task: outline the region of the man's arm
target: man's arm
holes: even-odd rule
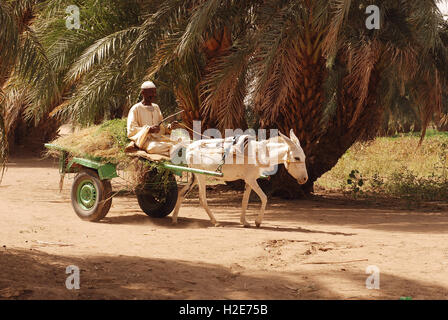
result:
[[[155,132],[156,133],[163,134],[161,135],[165,134],[165,128],[162,123],[159,125],[163,119],[163,116],[160,109],[158,105],[155,104],[155,110],[157,115],[156,124],[157,128]]]
[[[131,109],[128,115],[127,124],[127,134],[128,138],[132,140],[131,138],[135,136],[144,126],[140,126],[137,120],[138,119],[135,108],[131,108]]]

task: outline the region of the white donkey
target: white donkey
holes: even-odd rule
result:
[[[305,163],[305,155],[298,138],[294,134],[293,130],[290,131],[290,138],[280,133],[281,135],[264,141],[249,140],[245,150],[257,150],[258,156],[256,161],[247,161],[251,157],[245,154],[243,161],[238,161],[228,164],[228,160],[223,165],[222,160],[224,139],[213,139],[196,141],[187,146],[186,153],[186,159],[189,167],[212,171],[215,171],[221,165],[221,170],[223,177],[216,178],[223,181],[233,181],[242,179],[246,182],[242,203],[242,212],[240,218],[241,223],[246,227],[251,227],[246,218],[246,211],[248,204],[251,191],[254,190],[261,199],[261,209],[259,214],[255,221],[256,226],[259,228],[262,222],[267,202],[267,197],[257,183],[257,179],[265,172],[271,171],[277,164],[284,164],[288,172],[297,180],[299,184],[304,184],[308,179]],[[219,225],[208,206],[206,196],[206,176],[204,175],[193,173],[193,177],[185,187],[180,191],[172,219],[173,224],[177,223],[178,213],[185,196],[197,183],[199,187],[199,200],[201,205],[207,213],[211,221],[215,226]],[[268,161],[264,161],[260,162],[260,150],[266,150]],[[212,154],[219,155],[212,161],[204,161],[204,156],[212,157]],[[215,153],[210,149],[210,145],[214,145],[220,151]],[[235,151],[228,156],[232,156],[235,161]],[[197,161],[199,155],[200,161]]]

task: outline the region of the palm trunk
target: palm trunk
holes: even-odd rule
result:
[[[201,118],[200,113],[198,107],[199,103],[198,101],[199,99],[198,92],[185,92],[183,88],[176,88],[175,93],[177,102],[179,107],[184,111],[182,114],[182,123],[189,128],[193,129],[193,121],[200,120]],[[191,101],[194,99],[196,101]]]
[[[219,61],[219,60],[228,55],[232,46],[231,30],[226,26],[222,30],[209,37],[203,46],[203,51],[206,57],[207,62],[202,72],[202,80],[210,73],[213,72],[215,66]],[[201,106],[201,115],[204,122],[210,127],[220,129],[222,132],[226,129],[240,129],[244,130],[247,129],[247,123],[245,117],[244,109],[245,109],[243,101],[241,101],[238,112],[239,113],[234,115],[234,119],[233,123],[229,123],[226,128],[220,127],[219,124],[219,116],[216,109],[221,106],[215,106],[208,112],[204,111],[204,106]],[[201,100],[205,102],[207,98],[204,93],[205,89],[201,87],[200,89],[201,93]],[[222,103],[226,103],[229,101],[222,101]]]
[[[369,85],[369,92],[363,112],[351,128],[350,123],[355,111],[357,101],[357,97],[346,88],[350,87],[343,80],[340,92],[336,113],[329,125],[328,129],[324,135],[319,139],[319,143],[310,148],[307,159],[307,167],[309,180],[304,187],[305,192],[312,192],[316,180],[326,172],[330,170],[335,166],[342,155],[357,141],[370,139],[374,137],[380,128],[381,124],[381,119],[385,110],[384,106],[378,105],[376,96],[377,94],[377,86],[379,82],[378,72],[374,71],[372,74]]]
[[[320,107],[313,98],[306,104],[297,101],[298,108],[292,104],[288,107],[293,112],[298,112],[304,120],[299,121],[300,126],[286,120],[279,122],[279,128],[295,128],[301,135],[302,146],[307,156],[307,168],[309,179],[305,185],[301,186],[288,174],[284,166],[280,166],[277,174],[271,178],[269,182],[263,182],[263,188],[270,195],[278,195],[288,198],[299,198],[314,191],[314,182],[326,172],[332,169],[341,157],[356,141],[372,139],[376,134],[381,126],[381,121],[384,111],[384,107],[377,104],[377,86],[379,82],[378,72],[373,71],[369,85],[369,94],[365,102],[365,106],[357,121],[350,127],[350,123],[354,115],[357,103],[356,92],[351,92],[347,84],[348,78],[343,81],[339,89],[337,109],[324,134],[319,134],[315,128],[320,128],[320,116],[318,111]],[[306,89],[303,87],[299,88],[299,93],[311,89],[321,92],[315,84]],[[322,80],[323,72],[314,72],[315,77]],[[313,110],[318,116],[305,117],[306,113],[313,114]],[[318,83],[316,79],[307,83]]]
[[[44,144],[55,139],[60,125],[60,122],[55,118],[49,117],[47,114],[37,125],[32,122],[30,123],[23,120],[23,116],[21,114],[16,120],[8,129],[8,140],[9,150],[11,154],[18,154],[23,151],[35,153],[41,152],[44,148]]]
[[[305,37],[298,40],[296,49],[291,53],[296,60],[298,68],[295,91],[290,93],[283,111],[279,114],[278,118],[273,121],[269,119],[267,114],[261,116],[261,128],[277,128],[287,136],[292,128],[299,139],[306,154],[310,153],[319,140],[321,133],[321,127],[320,122],[322,117],[324,98],[324,88],[323,86],[327,72],[325,65],[326,61],[323,57],[320,41],[321,34],[313,33],[307,25]],[[269,182],[264,182],[264,190],[271,195],[278,195],[288,198],[295,198],[302,197],[304,193],[304,189],[297,182],[286,170],[281,164],[277,174],[271,177]]]

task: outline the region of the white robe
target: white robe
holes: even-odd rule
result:
[[[159,133],[149,133],[149,128],[158,124],[163,120],[163,116],[158,105],[153,103],[151,106],[147,106],[140,102],[134,105],[129,112],[127,122],[127,135],[130,140],[134,141],[137,147],[149,153],[161,154],[164,155],[169,156],[171,146],[175,143],[167,137],[163,135],[165,134],[165,129],[161,124]]]

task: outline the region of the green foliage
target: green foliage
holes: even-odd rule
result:
[[[372,1],[330,0],[302,1],[290,0],[204,1],[182,0],[9,0],[0,2],[0,25],[7,28],[0,28],[0,79],[13,79],[11,87],[19,87],[26,92],[25,115],[37,121],[47,114],[87,126],[100,123],[106,119],[122,118],[126,112],[138,99],[141,81],[148,79],[154,80],[160,89],[159,102],[164,114],[176,108],[176,99],[192,110],[192,117],[212,118],[219,128],[231,127],[248,113],[251,126],[276,126],[285,131],[300,120],[305,122],[301,127],[305,147],[312,149],[332,124],[344,117],[350,122],[368,125],[376,106],[367,106],[370,83],[379,89],[374,94],[379,106],[389,106],[394,118],[410,113],[426,124],[440,104],[440,98],[448,74],[447,27],[434,1],[400,1],[380,0],[376,2],[382,13],[380,30],[366,30],[365,25],[365,9]],[[75,4],[81,8],[81,30],[68,30],[65,25],[65,7]],[[223,51],[213,49],[211,55],[204,52],[207,39],[222,39],[223,30],[229,30],[231,44]],[[353,96],[351,103],[341,104],[344,89]],[[113,140],[121,147],[124,141],[117,133]],[[332,137],[338,146],[338,139],[350,139],[343,134]],[[318,103],[316,92],[327,98],[324,103]],[[343,123],[339,130],[353,127]],[[362,167],[356,167],[364,174],[368,174]],[[243,105],[249,95],[251,101]],[[286,125],[283,118],[290,120]]]
[[[358,143],[348,150],[335,167],[320,178],[316,183],[327,189],[338,190],[351,195],[355,198],[360,196],[367,197],[376,196],[406,199],[410,201],[427,201],[448,200],[448,134],[431,131],[421,147],[417,148],[420,134],[416,133],[403,135],[402,137],[380,138],[368,143]],[[337,181],[344,182],[338,185]],[[354,166],[359,169],[352,170]]]
[[[430,176],[424,177],[420,177],[415,173],[405,168],[402,169],[404,170],[395,172],[392,175],[389,182],[385,184],[383,189],[385,193],[394,196],[398,196],[405,199],[414,200],[428,200],[426,201],[444,200],[448,199],[448,184],[445,177],[434,173]]]
[[[356,197],[360,193],[362,193],[361,189],[364,185],[364,180],[361,173],[357,170],[352,170],[349,175],[347,181],[347,186],[348,184],[351,191],[351,193]]]
[[[171,171],[163,167],[164,161],[151,162],[143,159],[139,159],[131,165],[133,172],[133,180],[134,180],[132,188],[137,192],[144,192],[149,194],[160,201],[163,201],[168,191],[168,189],[171,185],[170,176],[172,175]]]
[[[129,142],[129,140],[127,136],[127,118],[123,118],[125,119],[117,119],[106,121],[102,124],[100,126],[98,129],[98,133],[101,134],[101,132],[105,131],[109,133],[114,139],[115,142],[117,146],[122,147],[124,148]]]
[[[53,141],[51,143],[64,148],[74,156],[103,159],[106,161],[119,164],[125,166],[131,161],[124,151],[125,147],[129,142],[126,129],[126,119],[116,119],[107,121],[100,125],[86,128],[78,130],[71,134],[60,137]],[[54,155],[54,151],[51,150],[47,152],[50,155]]]
[[[410,296],[404,296],[400,297],[400,300],[412,300],[412,297]]]
[[[448,131],[440,131],[433,129],[428,129],[425,135],[426,138],[447,138],[448,140]],[[421,132],[409,132],[405,133],[402,133],[396,134],[386,138],[387,139],[394,139],[408,137],[419,137],[421,136]]]

